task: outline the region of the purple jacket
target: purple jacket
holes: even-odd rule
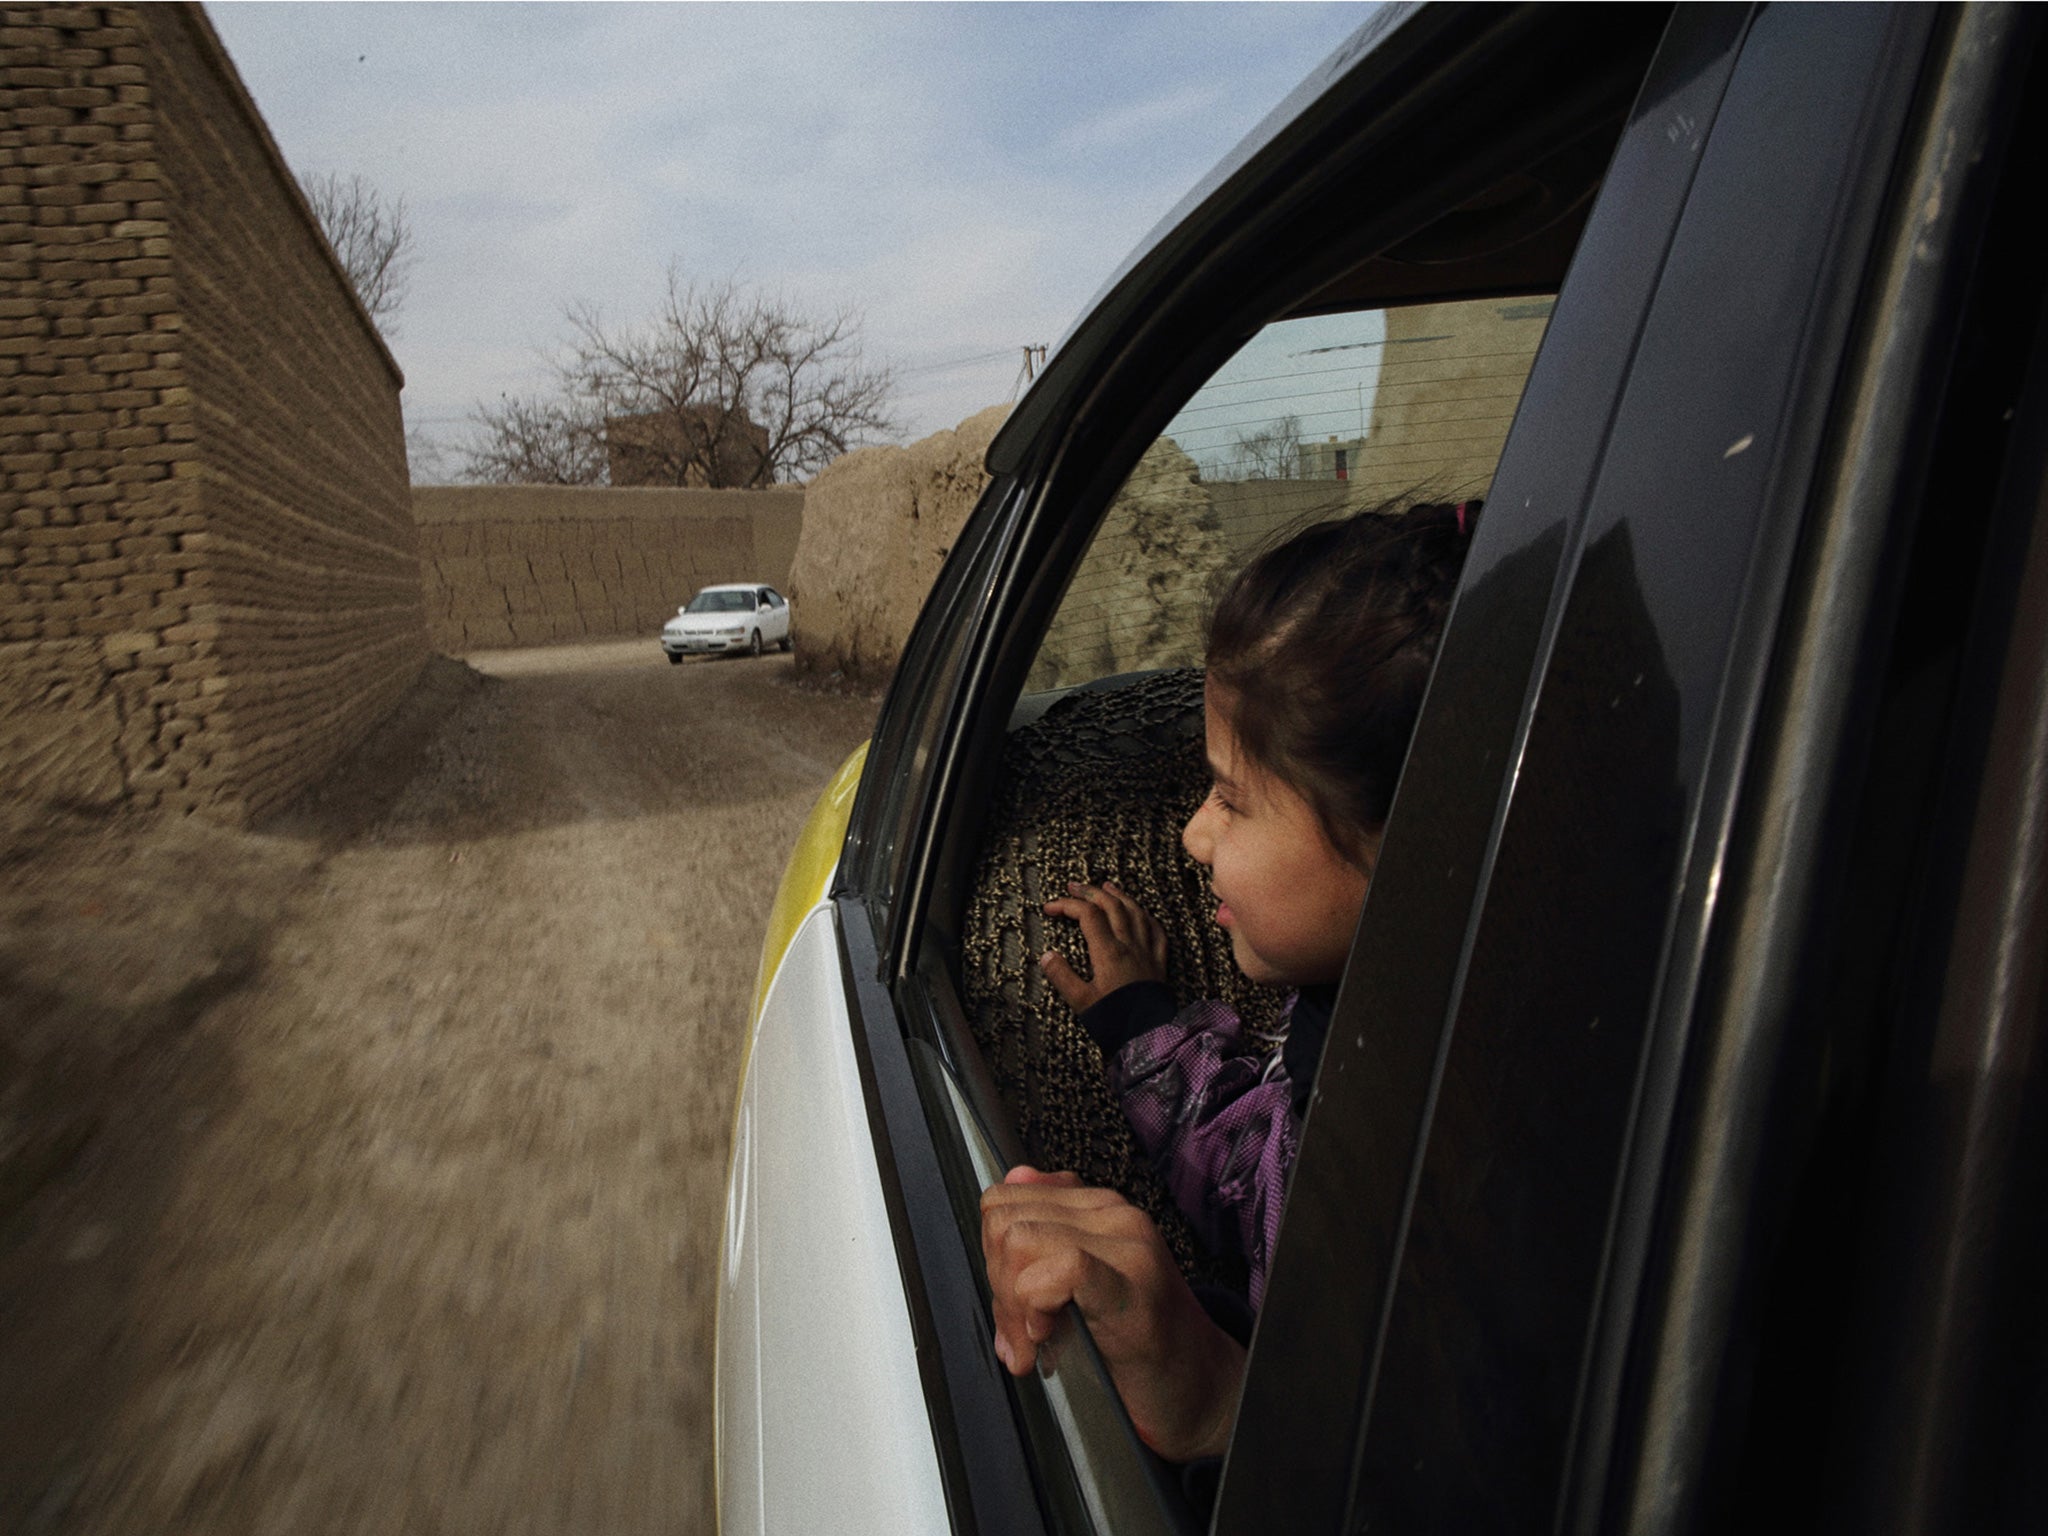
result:
[[[1081,1021],[1107,1056],[1109,1077],[1135,1135],[1200,1239],[1217,1253],[1238,1255],[1246,1263],[1253,1309],[1262,1301],[1306,1105],[1328,1025],[1332,988],[1307,988],[1290,1004],[1288,1036],[1281,1052],[1262,1057],[1228,1004],[1202,1000],[1176,1012],[1171,994],[1161,983],[1141,982],[1117,990],[1081,1015]]]

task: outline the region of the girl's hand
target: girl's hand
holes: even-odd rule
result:
[[[1080,977],[1062,955],[1049,949],[1038,961],[1046,977],[1076,1014],[1128,983],[1146,980],[1165,981],[1168,939],[1159,924],[1111,881],[1097,887],[1070,881],[1067,896],[1044,903],[1045,914],[1079,921],[1092,970],[1092,980]]]
[[[993,1301],[996,1352],[1014,1376],[1030,1372],[1066,1304],[1078,1306],[1140,1438],[1159,1455],[1177,1463],[1224,1453],[1233,1423],[1246,1352],[1210,1319],[1186,1284],[1151,1219],[1113,1191],[1084,1186],[1073,1173],[1048,1174],[1020,1165],[982,1196],[982,1241]]]

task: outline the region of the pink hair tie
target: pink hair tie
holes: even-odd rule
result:
[[[1468,502],[1459,502],[1455,509],[1456,524],[1461,536],[1466,532],[1466,518]]]

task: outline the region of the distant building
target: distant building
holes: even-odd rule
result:
[[[1333,435],[1320,443],[1302,443],[1297,448],[1298,477],[1308,480],[1350,480],[1363,460],[1367,441],[1364,437],[1341,439]]]
[[[742,488],[773,483],[772,472],[768,471],[769,433],[742,413],[713,404],[701,404],[678,412],[666,410],[606,419],[605,442],[610,484],[616,487],[665,486]]]
[[[1321,445],[1344,450],[1348,498],[1358,506],[1418,494],[1453,499],[1486,495],[1537,346],[1546,328],[1553,301],[1539,298],[1405,306],[1387,310],[1383,359],[1366,440]]]

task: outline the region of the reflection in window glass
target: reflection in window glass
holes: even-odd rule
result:
[[[1026,685],[1031,692],[1059,688],[1118,673],[1200,663],[1202,624],[1217,581],[1257,551],[1316,520],[1398,499],[1484,497],[1551,309],[1549,298],[1467,301],[1278,321],[1255,336],[1187,403],[1142,457],[1113,502],[1052,623]]]

